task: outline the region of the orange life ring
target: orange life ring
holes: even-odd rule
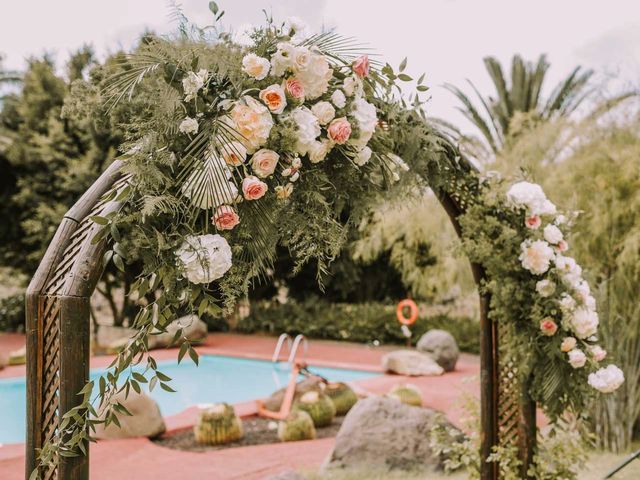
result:
[[[418,307],[414,301],[410,299],[406,299],[399,302],[397,306],[396,313],[398,321],[402,324],[408,326],[414,324],[418,317]],[[403,310],[405,307],[409,307],[410,311],[410,315],[409,318],[405,317]]]

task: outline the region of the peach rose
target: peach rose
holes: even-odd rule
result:
[[[350,136],[352,131],[351,125],[345,116],[332,120],[328,128],[328,135],[331,140],[338,144],[342,144],[346,143]]]
[[[538,229],[541,225],[541,219],[539,215],[533,215],[525,219],[525,226],[529,229]]]
[[[213,222],[218,230],[232,230],[235,226],[239,224],[240,219],[236,211],[231,207],[227,205],[223,205],[217,208],[213,216]]]
[[[253,154],[252,161],[252,169],[257,176],[263,178],[273,174],[277,165],[280,156],[274,151],[267,149],[262,149]]]
[[[247,176],[242,183],[242,189],[245,200],[256,200],[262,197],[266,193],[267,189],[267,184],[263,182],[254,176]]]
[[[234,166],[238,166],[242,164],[246,159],[247,153],[247,149],[242,143],[234,141],[224,145],[220,148],[222,157],[227,165]]]
[[[354,60],[352,67],[355,74],[362,78],[368,76],[370,67],[368,55],[364,55]]]
[[[553,336],[557,331],[558,327],[556,323],[549,317],[547,317],[541,321],[540,325],[540,329],[543,335],[548,336]]]
[[[285,93],[283,89],[280,85],[274,84],[260,91],[259,97],[271,112],[275,114],[281,114],[286,106],[287,105]]]
[[[284,88],[286,92],[292,99],[297,100],[303,100],[305,95],[304,88],[301,82],[295,78],[288,78],[284,83]]]

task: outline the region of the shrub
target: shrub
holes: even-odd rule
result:
[[[225,403],[221,403],[213,406],[201,412],[197,423],[194,427],[194,434],[197,442],[201,444],[211,445],[226,444],[240,439],[243,434],[242,422],[235,412],[233,407]]]
[[[316,439],[316,430],[312,418],[306,411],[300,410],[293,410],[285,421],[279,422],[278,431],[278,437],[282,442],[293,441]]]
[[[397,385],[393,387],[390,391],[387,396],[396,399],[401,402],[408,405],[420,407],[423,403],[422,394],[420,390],[416,386],[409,384],[403,385]]]
[[[331,424],[336,414],[336,409],[333,403],[329,397],[316,391],[310,391],[302,395],[295,403],[293,409],[307,412],[313,421],[314,427],[323,427]]]
[[[334,405],[336,410],[336,415],[341,416],[346,415],[351,408],[357,403],[358,399],[356,394],[347,384],[340,382],[333,383],[329,383],[326,388],[324,393],[330,398]]]
[[[16,294],[0,299],[0,331],[11,332],[20,332],[24,331],[25,315],[25,303],[23,294]]]
[[[310,338],[350,341],[363,343],[402,344],[406,343],[395,314],[395,306],[376,303],[354,304],[329,303],[313,298],[303,302],[290,301],[283,305],[266,302],[252,303],[251,314],[238,323],[237,330],[244,333],[264,333],[279,334],[284,332],[294,335],[301,333]],[[449,331],[456,339],[461,350],[473,353],[479,353],[479,323],[473,319],[452,317],[445,315],[438,315],[420,319],[412,326],[412,343],[416,343],[422,334],[431,329],[440,328]]]

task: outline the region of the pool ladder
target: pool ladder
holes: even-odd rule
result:
[[[292,340],[291,336],[286,333],[282,333],[279,337],[272,356],[272,363],[278,363],[281,351],[285,343],[286,343],[289,350],[289,356],[287,362],[292,365],[296,358],[301,343],[303,347],[302,358],[304,362],[308,348],[308,342],[305,336],[301,334],[298,335]]]

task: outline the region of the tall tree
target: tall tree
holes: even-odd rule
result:
[[[495,57],[486,57],[483,62],[495,88],[495,94],[484,97],[473,83],[468,80],[470,86],[478,100],[479,105],[458,87],[447,83],[446,88],[458,98],[462,105],[459,110],[477,127],[489,148],[491,153],[495,154],[502,150],[509,136],[513,120],[521,113],[527,113],[531,119],[544,121],[556,116],[567,116],[576,110],[592,92],[589,86],[589,81],[593,74],[593,70],[586,70],[578,66],[563,80],[559,82],[546,99],[542,97],[542,88],[550,65],[545,55],[541,55],[536,62],[525,62],[519,54],[512,58],[510,79],[507,79],[500,63]]]

